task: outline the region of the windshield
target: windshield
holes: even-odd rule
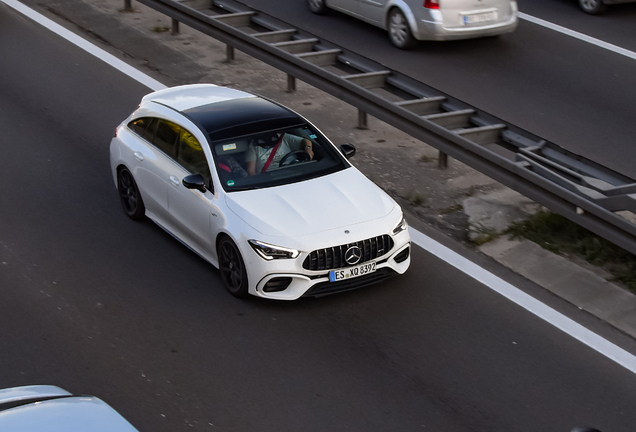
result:
[[[225,192],[264,188],[297,182],[329,174],[346,168],[350,166],[338,150],[321,134],[310,125],[307,124],[297,127],[260,132],[256,134],[215,142],[211,146],[216,168]]]

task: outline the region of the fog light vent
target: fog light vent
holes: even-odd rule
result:
[[[394,257],[394,261],[398,263],[402,263],[403,262],[409,257],[410,251],[410,247],[408,247]]]
[[[290,284],[293,278],[289,277],[278,277],[272,279],[267,282],[263,288],[263,292],[277,292],[285,290]]]

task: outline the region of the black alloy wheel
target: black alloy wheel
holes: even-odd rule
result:
[[[605,4],[603,0],[579,0],[579,3],[584,12],[594,15],[601,14],[607,9],[607,5]]]
[[[327,8],[325,2],[325,0],[308,0],[309,7],[311,11],[312,12],[319,15],[325,14],[327,12]]]
[[[220,241],[218,246],[219,266],[221,277],[227,289],[233,296],[241,298],[247,296],[248,292],[248,284],[247,275],[244,263],[238,249],[232,240],[228,237],[223,237]]]
[[[140,192],[132,175],[127,168],[121,168],[118,172],[118,189],[122,207],[127,216],[134,220],[140,220],[144,218],[145,212],[145,207]]]

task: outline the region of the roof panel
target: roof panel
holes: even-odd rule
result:
[[[268,100],[258,97],[252,97],[216,102],[183,111],[187,115],[208,133],[210,141],[216,141],[234,137],[247,135],[263,131],[277,129],[299,125],[306,123],[299,115],[284,107]]]
[[[170,107],[178,111],[183,111],[204,105],[236,99],[247,98],[257,98],[253,94],[225,87],[221,87],[210,84],[196,84],[173,87],[158,91],[147,95],[142,99],[142,103],[150,101],[154,101]]]

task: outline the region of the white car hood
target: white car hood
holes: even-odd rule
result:
[[[297,183],[257,190],[230,193],[226,195],[226,202],[230,210],[257,231],[268,236],[288,236],[293,237],[320,232],[365,222],[386,216],[392,211],[396,204],[388,195],[354,168],[349,168],[333,174]]]

